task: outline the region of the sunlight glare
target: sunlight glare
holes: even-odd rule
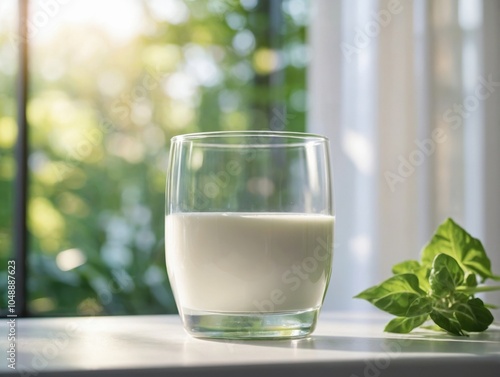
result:
[[[103,30],[116,42],[125,42],[139,34],[145,27],[143,13],[141,7],[141,2],[133,0],[108,0],[104,1],[94,0],[72,0],[74,1],[60,4],[56,12],[47,12],[40,2],[34,2],[30,14],[30,20],[37,32],[34,36],[43,38],[50,39],[60,30],[61,26],[68,25],[76,26],[87,25],[93,25]],[[42,16],[49,19],[46,23],[41,23]]]
[[[73,269],[82,265],[86,262],[86,258],[80,249],[74,248],[62,251],[57,255],[56,259],[56,263],[58,267],[61,271],[68,271]]]
[[[355,257],[356,261],[361,263],[367,261],[370,256],[372,252],[372,248],[371,241],[369,236],[365,234],[359,234],[349,240],[349,247],[351,251]]]
[[[345,152],[360,172],[367,175],[373,174],[374,170],[374,155],[373,146],[370,140],[364,135],[359,132],[347,130],[342,139],[342,145]]]

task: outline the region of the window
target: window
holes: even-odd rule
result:
[[[0,261],[1,265],[0,272],[0,279],[2,279],[2,288],[7,282],[7,260],[13,247],[12,222],[12,215],[14,211],[14,180],[16,167],[15,163],[14,148],[17,132],[16,101],[16,77],[18,73],[17,54],[16,44],[8,37],[17,33],[17,26],[16,17],[13,16],[17,10],[15,1],[1,1],[0,8]],[[0,309],[5,308],[6,297],[2,294]]]
[[[200,131],[249,129],[304,130],[306,103],[305,79],[307,62],[306,33],[308,2],[300,0],[271,1],[243,0],[167,0],[113,0],[33,0],[28,2],[29,16],[25,25],[28,29],[29,68],[28,72],[29,96],[25,109],[23,103],[17,104],[27,117],[28,136],[27,263],[27,313],[31,315],[132,314],[174,313],[176,309],[165,271],[163,230],[165,173],[169,139],[176,134]],[[2,156],[0,175],[0,247],[1,279],[5,280],[7,262],[16,246],[11,236],[14,196],[13,182],[16,162],[13,153],[16,131],[16,101],[15,78],[19,64],[16,44],[18,3],[11,0],[3,3],[0,13],[0,144]]]
[[[444,0],[437,2],[294,0],[1,0],[0,13],[0,280],[6,281],[7,260],[23,247],[23,224],[30,231],[27,246],[27,306],[29,315],[128,314],[174,313],[176,309],[165,272],[163,244],[164,181],[169,138],[179,133],[214,130],[265,129],[318,132],[331,137],[336,209],[335,257],[331,284],[325,300],[325,309],[368,309],[368,305],[352,299],[354,294],[386,277],[395,261],[416,258],[435,227],[449,215],[484,242],[495,271],[500,271],[500,255],[493,250],[500,244],[498,194],[500,189],[499,67],[500,7],[495,0]],[[29,94],[26,105],[23,100],[23,61],[18,59],[18,7],[28,3],[30,17],[20,25],[28,28],[29,69],[27,75]],[[23,153],[15,154],[16,130],[22,127],[25,113],[28,123],[27,183],[15,176],[23,177]],[[447,141],[426,150],[425,143],[439,127],[448,135]],[[28,189],[26,222],[23,216],[22,186]],[[402,160],[409,161],[411,174],[400,174]],[[400,178],[390,183],[386,173]],[[457,106],[469,107],[464,116]],[[477,86],[482,84],[480,97],[475,94]]]

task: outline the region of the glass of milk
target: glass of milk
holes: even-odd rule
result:
[[[166,188],[166,211],[165,230],[167,271],[181,318],[187,332],[196,337],[221,338],[295,338],[308,336],[314,329],[331,275],[334,219],[328,139],[322,136],[302,133],[264,131],[202,132],[172,138]]]

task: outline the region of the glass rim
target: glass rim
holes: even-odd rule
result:
[[[285,147],[302,146],[321,143],[329,143],[328,137],[318,134],[302,132],[284,131],[260,130],[248,130],[244,131],[217,131],[190,133],[178,135],[171,138],[171,144],[194,142],[197,146],[229,148],[250,147]],[[286,143],[274,143],[269,141],[265,142],[252,142],[243,144],[235,143],[219,143],[215,140],[220,139],[234,137],[260,137],[276,140],[274,138],[293,140],[292,142]]]

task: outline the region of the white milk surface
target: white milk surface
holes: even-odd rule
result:
[[[282,213],[183,213],[167,215],[165,224],[166,230],[166,259],[170,282],[181,310],[224,312],[269,312],[313,309],[321,305],[331,272],[334,217],[325,215]]]

